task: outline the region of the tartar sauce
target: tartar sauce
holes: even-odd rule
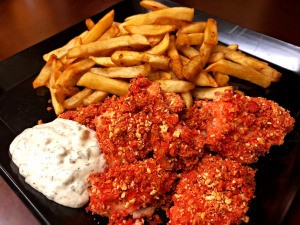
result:
[[[25,130],[14,139],[10,146],[10,151],[13,161],[19,168],[19,172],[25,179],[25,181],[48,198],[62,205],[75,208],[81,207],[87,203],[89,199],[87,177],[92,172],[102,172],[106,164],[105,160],[97,142],[94,131],[74,121],[58,118],[51,122],[35,126]]]

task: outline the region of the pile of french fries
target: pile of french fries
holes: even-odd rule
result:
[[[249,56],[239,51],[236,44],[225,46],[218,43],[217,23],[213,18],[206,21],[194,22],[194,9],[186,7],[169,7],[157,1],[144,0],[139,3],[147,9],[148,13],[130,16],[121,23],[114,21],[114,10],[110,11],[96,23],[90,19],[86,19],[87,30],[70,40],[67,44],[44,55],[43,59],[47,62],[33,82],[33,88],[47,86],[50,90],[52,104],[56,114],[59,115],[67,109],[74,109],[80,105],[86,106],[103,100],[110,94],[120,96],[125,95],[128,91],[130,79],[140,74],[155,82],[159,82],[164,91],[180,93],[188,108],[192,106],[194,99],[212,99],[216,91],[222,92],[233,87],[227,85],[231,76],[251,82],[266,89],[272,82],[277,82],[282,75],[266,63]]]

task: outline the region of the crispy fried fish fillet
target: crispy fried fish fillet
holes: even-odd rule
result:
[[[209,225],[240,224],[243,220],[247,221],[248,217],[246,216],[249,201],[254,197],[255,185],[255,170],[249,167],[227,158],[223,159],[219,156],[206,155],[202,160],[198,167],[188,172],[183,173],[182,177],[177,186],[175,194],[173,196],[174,206],[170,207],[169,218],[170,218],[169,225],[178,225],[176,224],[189,225],[196,224]]]
[[[199,104],[200,109],[195,106],[191,109],[186,111],[182,118],[188,126],[194,129],[198,129],[205,139],[209,149],[222,155],[236,160],[240,162],[249,164],[257,161],[259,157],[265,155],[270,149],[271,145],[279,145],[283,144],[285,135],[292,130],[295,120],[290,116],[289,112],[274,102],[260,97],[251,97],[240,94],[234,94],[231,90],[223,94],[218,94],[213,101],[204,101]]]
[[[109,217],[110,221],[110,224],[118,224],[117,221],[128,220],[135,220],[143,217],[147,217],[151,218],[155,209],[165,203],[164,199],[171,190],[177,176],[175,172],[165,170],[152,159],[147,159],[149,160],[140,161],[130,164],[115,165],[111,167],[107,167],[103,173],[95,174],[90,175],[88,179],[91,185],[89,190],[90,200],[87,210],[100,215]]]

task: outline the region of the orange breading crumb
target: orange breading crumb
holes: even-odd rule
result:
[[[164,204],[164,200],[167,193],[172,190],[173,184],[177,176],[174,172],[165,170],[152,159],[140,161],[130,164],[116,165],[106,169],[103,173],[90,175],[88,179],[91,185],[89,190],[90,200],[87,210],[100,215],[109,217],[111,225],[118,220],[126,218],[129,215],[136,218],[145,217],[151,217],[158,206]]]
[[[198,167],[189,172],[183,173],[182,177],[178,184],[175,194],[173,196],[174,206],[170,208],[169,216],[170,220],[169,225],[173,225],[180,224],[184,225],[201,224],[221,225],[228,224],[238,224],[247,219],[246,213],[248,209],[248,202],[254,197],[255,185],[255,170],[230,159],[223,159],[219,156],[213,156],[209,155],[204,157]]]

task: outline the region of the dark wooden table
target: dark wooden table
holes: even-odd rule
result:
[[[0,61],[5,59],[83,20],[120,1],[118,0],[79,0],[75,1],[71,0],[33,0],[29,1],[11,0],[0,0]],[[177,2],[200,10],[231,22],[251,29],[295,45],[300,46],[300,1],[296,0],[253,0],[249,1],[231,0],[176,0]],[[39,223],[17,196],[1,177],[0,180],[0,225],[8,225],[29,224],[34,225]],[[299,221],[299,210],[291,220]]]

